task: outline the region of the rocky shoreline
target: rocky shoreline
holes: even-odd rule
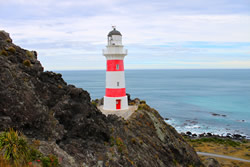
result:
[[[215,137],[224,139],[243,140],[250,140],[250,136],[247,135],[237,130],[234,131],[236,132],[230,132],[227,130],[231,130],[228,128],[226,128],[225,131],[215,132],[213,132],[213,130],[208,131],[204,130],[203,132],[201,125],[200,126],[197,118],[196,118],[193,120],[185,120],[185,122],[179,127],[177,126],[180,126],[172,122],[173,118],[164,118],[165,122],[176,128],[178,132],[178,128],[183,127],[179,132],[182,136],[186,136],[192,138],[212,137]],[[226,117],[226,115],[222,115],[215,113],[211,114],[214,116],[219,116]],[[195,128],[189,128],[185,130],[185,126],[189,126],[191,127],[193,126]],[[239,122],[245,122],[245,120],[239,120]],[[199,131],[198,132],[196,131],[195,130],[195,129]],[[205,128],[209,128],[208,126]]]
[[[202,138],[213,138],[228,139],[234,140],[241,141],[245,140],[250,141],[250,139],[249,139],[245,136],[239,134],[235,134],[227,133],[227,135],[226,136],[214,134],[212,133],[203,133],[199,134],[193,133],[189,131],[185,132],[187,133],[181,132],[183,133],[179,133],[183,136],[186,137],[193,139]]]

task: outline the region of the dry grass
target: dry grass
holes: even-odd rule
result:
[[[230,156],[240,158],[249,160],[250,158],[250,142],[241,143],[237,146],[232,146],[227,144],[208,142],[189,142],[190,145],[193,146],[196,151],[203,152],[212,153],[217,154]],[[249,167],[250,165],[250,163],[232,160],[225,159],[221,158],[214,158],[219,162],[222,167],[235,167],[239,166],[240,167]],[[203,161],[205,159],[209,156],[200,156]]]
[[[2,156],[0,156],[0,167],[11,167],[11,164],[9,163],[5,160],[4,160]]]
[[[215,159],[220,163],[221,167],[249,167],[250,165],[250,163],[246,162],[244,162],[233,160],[226,159],[214,157],[211,157]],[[203,161],[209,157],[207,156],[200,156],[201,160]]]
[[[1,156],[0,157],[0,167],[36,167],[32,165],[21,165],[23,166],[19,165],[14,165],[7,161]]]

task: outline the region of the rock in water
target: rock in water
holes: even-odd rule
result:
[[[80,166],[84,165],[89,166],[136,166],[147,167],[190,166],[188,165],[198,166],[202,165],[196,153],[170,125],[167,125],[157,111],[145,104],[141,104],[140,110],[134,113],[129,120],[126,121],[114,115],[106,116],[101,113],[90,101],[90,97],[88,92],[72,85],[68,85],[62,78],[61,74],[47,71],[45,73],[40,63],[37,59],[37,55],[35,51],[28,51],[13,44],[8,34],[0,30],[0,131],[3,131],[10,127],[18,130],[25,134],[29,139],[37,139],[42,141],[39,150],[46,154],[52,153],[64,160],[61,166]]]

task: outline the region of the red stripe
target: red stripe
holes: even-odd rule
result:
[[[107,60],[107,71],[124,71],[124,67],[123,60]],[[119,69],[117,69],[117,65],[119,65]]]
[[[112,88],[106,88],[106,92],[105,96],[110,97],[121,97],[126,96],[126,89],[124,88],[120,88],[116,89]]]

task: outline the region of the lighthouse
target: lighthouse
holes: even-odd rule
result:
[[[120,110],[124,110],[128,109],[128,100],[126,94],[125,82],[124,65],[124,58],[127,54],[127,49],[124,49],[122,43],[122,36],[120,32],[116,30],[116,29],[113,25],[113,30],[109,32],[108,36],[107,37],[107,44],[106,49],[103,49],[103,54],[106,58],[106,87],[104,99],[104,104],[103,109],[106,110],[110,110],[115,111]]]

